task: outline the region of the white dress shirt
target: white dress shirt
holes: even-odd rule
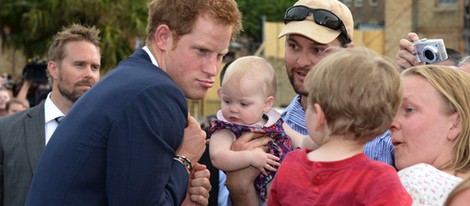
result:
[[[44,107],[45,117],[45,142],[46,146],[47,144],[58,125],[58,124],[55,120],[56,118],[61,116],[65,116],[59,109],[52,101],[50,98],[51,93],[49,93],[45,101]]]
[[[144,46],[142,49],[149,55],[152,63],[158,67],[159,67],[159,65],[156,59],[151,52],[147,46]]]

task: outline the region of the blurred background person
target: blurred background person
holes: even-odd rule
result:
[[[66,115],[77,100],[100,79],[101,56],[99,30],[94,27],[86,27],[76,24],[72,25],[55,34],[49,48],[47,70],[52,86],[52,90],[48,95],[45,101],[27,110],[4,117],[0,119],[0,160],[0,198],[2,205],[24,205],[33,176],[43,150],[60,122],[61,118]]]
[[[447,66],[430,64],[417,66],[406,69],[401,74],[403,86],[403,101],[391,125],[392,139],[395,150],[395,162],[401,182],[413,198],[413,205],[442,205],[453,188],[464,179],[470,176],[470,119],[470,75]]]
[[[40,103],[46,99],[48,94],[51,90],[51,86],[52,86],[48,80],[47,72],[47,62],[40,60],[37,58],[33,58],[24,66],[22,75],[15,86],[15,91],[16,97],[20,99],[27,99],[32,107]]]
[[[16,98],[11,98],[9,102],[8,102],[6,106],[6,110],[8,111],[8,115],[10,115],[18,112],[23,111],[29,108],[29,102],[25,100],[23,100]]]
[[[12,95],[10,90],[9,90],[1,85],[0,86],[0,116],[4,116],[8,114],[8,112],[6,108],[6,104],[10,101]]]
[[[410,67],[420,65],[424,65],[424,62],[418,62],[415,52],[416,47],[413,42],[419,41],[420,37],[414,32],[411,32],[407,34],[406,38],[400,39],[399,44],[399,49],[395,56],[396,62],[396,66],[399,71],[403,71]],[[470,59],[463,61],[466,58],[462,58],[462,56],[459,52],[455,50],[450,48],[445,48],[448,55],[448,59],[444,61],[440,62],[432,63],[435,65],[442,65],[456,67],[460,67],[464,65],[464,62],[470,61]]]
[[[470,74],[470,55],[465,57],[464,57],[459,61],[458,66],[459,69],[466,72]]]
[[[462,56],[457,50],[450,48],[446,48],[446,52],[448,56],[448,58],[444,61],[434,63],[434,64],[439,65],[443,65],[448,66],[457,67],[459,62],[462,57]]]

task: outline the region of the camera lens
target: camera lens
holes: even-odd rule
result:
[[[433,51],[429,50],[425,50],[424,52],[424,56],[427,57],[425,58],[431,61],[434,61],[435,59],[435,55]]]

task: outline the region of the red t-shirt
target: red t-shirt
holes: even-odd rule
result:
[[[362,153],[343,160],[332,162],[314,162],[307,159],[307,149],[293,151],[288,153],[280,167],[273,181],[268,201],[268,206],[285,205],[293,205],[297,206],[306,205],[326,205],[339,206],[343,205],[347,206],[356,205],[391,205],[396,206],[405,205],[407,206],[412,204],[412,200],[410,196],[402,185],[394,168],[384,163],[372,160]]]

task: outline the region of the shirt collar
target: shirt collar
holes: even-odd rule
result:
[[[56,118],[61,116],[65,116],[60,110],[52,101],[50,97],[51,95],[51,93],[50,92],[47,96],[47,97],[44,104],[45,108],[45,123],[46,123]]]
[[[159,65],[156,59],[151,52],[147,46],[145,46],[144,45],[143,50],[147,52],[147,53],[150,57],[152,64],[153,64],[158,67],[159,67]]]

